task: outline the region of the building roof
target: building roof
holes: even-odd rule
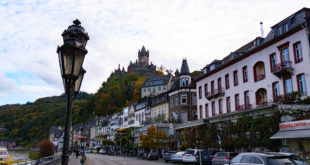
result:
[[[61,127],[57,126],[52,126],[50,130],[50,134],[52,134],[53,132],[54,136],[54,137],[59,138],[60,138],[64,131],[63,127],[62,129],[58,129]]]
[[[189,68],[187,62],[187,61],[188,60],[184,59],[183,58],[181,68],[180,75],[189,75],[190,73]]]
[[[157,86],[166,85],[168,84],[170,79],[171,79],[171,75],[164,75],[162,76],[158,76],[147,78],[143,84],[142,83],[142,88],[146,87],[150,87]]]
[[[265,38],[258,37],[256,38],[250,42],[244,45],[235,51],[230,53],[229,55],[223,58],[221,64],[216,66],[216,68],[206,73],[197,79],[196,81],[198,81],[215,73],[251,55],[259,51],[292,34],[301,29],[305,26],[309,26],[307,27],[310,28],[310,24],[306,25],[306,19],[310,19],[310,9],[308,8],[303,8],[275,25],[271,27],[272,29]],[[288,29],[284,32],[280,34],[278,31],[281,27],[282,30],[287,23]],[[204,67],[206,68],[212,64],[212,63]],[[310,23],[310,20],[307,21]]]

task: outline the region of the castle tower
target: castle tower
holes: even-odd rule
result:
[[[141,66],[148,66],[149,64],[149,50],[146,50],[144,46],[143,46],[141,50],[138,51],[138,64]]]
[[[191,78],[189,68],[187,62],[187,61],[188,60],[184,59],[183,58],[182,63],[180,74],[180,87],[188,87],[191,83]]]

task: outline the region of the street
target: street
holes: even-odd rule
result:
[[[147,165],[161,165],[165,164],[166,165],[170,165],[174,163],[166,163],[162,161],[154,160],[148,161],[150,160],[144,160],[138,159],[135,157],[129,157],[117,156],[113,156],[97,154],[88,154],[86,155],[88,160],[87,165]]]

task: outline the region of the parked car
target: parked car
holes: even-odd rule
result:
[[[300,157],[296,154],[292,153],[288,153],[280,152],[280,154],[288,155],[297,165],[308,165],[305,160]]]
[[[165,158],[163,159],[167,162],[171,161],[172,155],[176,153],[176,151],[169,151],[165,153],[163,158]]]
[[[181,151],[179,152],[178,152],[172,155],[171,157],[171,161],[174,163],[179,163],[183,162],[183,156],[185,153],[185,151]]]
[[[187,149],[185,152],[184,156],[183,157],[183,163],[187,164],[190,163],[197,163],[197,159],[196,156],[199,151],[204,151],[204,149]]]
[[[211,165],[212,163],[212,159],[216,152],[217,154],[217,151],[215,150],[204,150],[202,151],[198,151],[196,155],[197,163],[197,164],[201,164],[200,163],[201,160],[201,163],[203,165]],[[200,160],[200,155],[203,158]]]
[[[248,165],[252,164],[271,165],[298,165],[288,156],[283,154],[275,153],[241,153],[239,154],[226,164],[224,165],[241,165],[239,164]]]
[[[104,149],[100,149],[99,152],[99,154],[106,154],[106,150]]]
[[[157,152],[155,152],[151,151],[148,155],[148,160],[158,160],[159,158],[159,156]]]
[[[9,156],[7,148],[3,147],[0,147],[0,160],[8,160]]]
[[[229,162],[229,160],[230,160],[237,155],[239,154],[235,152],[218,152],[213,156],[212,161],[212,165],[224,165],[224,164]]]

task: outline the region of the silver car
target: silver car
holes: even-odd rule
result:
[[[180,163],[184,161],[182,161],[183,157],[183,156],[185,152],[183,151],[179,151],[181,152],[178,152],[172,155],[171,160],[173,163]]]
[[[282,154],[287,155],[298,165],[308,165],[305,161],[305,160],[300,157],[296,154],[292,153],[287,153],[279,152]]]

